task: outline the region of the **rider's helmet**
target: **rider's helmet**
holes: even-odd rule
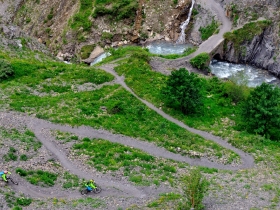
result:
[[[8,172],[9,171],[4,171],[4,174],[7,174]]]
[[[93,183],[95,181],[91,179],[90,182]]]

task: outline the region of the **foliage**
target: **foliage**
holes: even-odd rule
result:
[[[80,52],[82,60],[83,59],[85,59],[89,57],[91,53],[94,49],[96,45],[94,44],[92,45],[86,45],[81,48],[81,52]]]
[[[102,32],[101,36],[101,40],[108,40],[106,39],[111,40],[113,39],[113,34],[108,32]]]
[[[240,71],[233,75],[229,78],[229,81],[224,82],[223,85],[224,92],[224,96],[227,97],[231,98],[232,101],[236,103],[246,100],[249,95],[250,91],[250,88],[248,88],[248,78],[244,73],[244,71]]]
[[[210,57],[208,53],[200,53],[200,54],[190,60],[191,65],[196,68],[203,70],[204,69],[208,66],[208,64],[210,61]]]
[[[9,152],[5,155],[3,157],[4,160],[7,161],[16,161],[18,157],[16,154],[16,149],[14,147],[10,147],[9,150]]]
[[[248,98],[245,102],[243,106],[242,113],[242,117],[245,123],[244,124],[250,132],[252,132],[269,137],[274,140],[280,140],[280,136],[279,132],[280,128],[280,89],[269,84],[263,83],[262,85],[255,88],[250,94]]]
[[[241,46],[246,42],[250,42],[254,37],[261,34],[265,28],[271,25],[271,21],[266,20],[262,20],[264,21],[251,22],[244,25],[243,28],[238,29],[233,31],[234,32],[227,32],[224,34],[225,42],[225,47],[228,41],[229,42],[233,42],[234,44],[234,48],[238,51],[240,51]]]
[[[189,175],[183,177],[184,189],[184,195],[186,196],[187,200],[187,201],[183,206],[179,207],[179,209],[192,208],[196,210],[200,210],[204,208],[203,204],[202,203],[204,196],[208,189],[209,183],[202,175],[199,169],[192,169]]]
[[[40,182],[42,186],[52,186],[54,185],[58,175],[56,174],[45,171],[40,170],[32,171],[34,170],[29,170],[27,171],[21,168],[17,168],[16,171],[20,176],[25,177],[31,184],[38,185]]]
[[[23,161],[27,161],[28,159],[27,155],[24,154],[20,156],[20,160]]]
[[[14,192],[6,192],[4,193],[5,199],[9,207],[13,207],[13,210],[19,210],[23,209],[20,207],[25,207],[30,205],[32,203],[32,199],[31,198],[23,197],[16,197]]]
[[[80,0],[80,9],[78,13],[74,15],[73,20],[71,24],[71,28],[78,30],[82,27],[83,29],[83,31],[90,31],[92,24],[89,18],[91,14],[93,6],[93,1],[91,0]]]
[[[176,108],[180,108],[184,114],[191,114],[195,113],[199,111],[203,105],[203,97],[204,99],[203,91],[203,87],[201,79],[197,75],[193,73],[189,73],[185,68],[179,68],[181,69],[172,71],[171,75],[167,81],[166,86],[163,90],[163,94],[167,104],[172,107]]]
[[[80,186],[79,185],[79,179],[77,175],[70,174],[69,172],[65,172],[63,178],[65,181],[62,186],[62,187],[66,189],[76,187]]]
[[[93,17],[103,16],[106,15],[111,19],[117,20],[118,21],[124,19],[129,19],[133,20],[135,18],[136,12],[138,8],[138,2],[133,0],[114,0],[116,1],[108,0],[104,1],[100,0],[102,1],[96,1],[95,4],[96,7],[94,12]],[[110,4],[111,5],[109,8],[105,6]]]
[[[14,75],[14,71],[10,63],[3,59],[0,59],[0,83],[3,80],[7,79],[13,76]]]
[[[216,33],[219,26],[219,24],[213,19],[211,23],[212,24],[210,24],[205,27],[200,27],[199,30],[200,31],[202,40],[206,40],[210,37],[215,33]]]
[[[168,59],[176,59],[178,58],[187,56],[191,54],[197,50],[197,49],[196,47],[190,48],[192,47],[188,48],[182,53],[184,54],[175,54],[163,55],[159,55],[157,56],[162,57]]]
[[[93,165],[97,170],[102,172],[111,171],[123,171],[123,176],[128,176],[130,181],[135,183],[139,185],[149,185],[151,180],[155,178],[161,180],[166,179],[160,176],[164,175],[170,179],[177,171],[175,167],[164,162],[156,159],[156,158],[137,149],[122,145],[118,143],[112,143],[108,141],[99,139],[95,139],[91,140],[88,138],[84,138],[82,142],[74,145],[73,147],[76,151],[77,156],[81,154],[87,155],[88,159],[88,163]]]

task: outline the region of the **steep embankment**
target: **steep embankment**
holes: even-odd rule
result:
[[[240,0],[236,1],[222,1],[221,2],[227,10],[228,14],[233,20],[235,27],[240,28],[245,25],[245,27],[234,32],[231,36],[227,36],[225,48],[222,58],[230,62],[243,63],[247,63],[261,68],[266,69],[279,77],[280,73],[280,58],[279,53],[280,49],[279,44],[280,40],[279,31],[279,26],[280,14],[279,12],[280,2],[275,0],[263,1],[254,0],[249,2],[245,2]],[[259,19],[265,19],[270,21],[270,24],[266,24],[266,27],[262,27],[258,24],[244,25],[248,23]],[[233,39],[230,39],[235,35],[237,36]]]

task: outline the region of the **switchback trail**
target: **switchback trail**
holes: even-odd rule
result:
[[[182,122],[172,117],[156,107],[152,104],[140,98],[128,87],[124,81],[126,79],[122,76],[119,76],[114,70],[115,64],[108,64],[100,67],[100,68],[113,75],[116,79],[116,83],[118,83],[137,98],[139,100],[153,110],[166,119],[189,131],[198,135],[206,139],[217,143],[225,148],[229,149],[233,151],[239,155],[242,162],[242,164],[235,166],[221,164],[212,162],[204,158],[198,159],[194,159],[182,156],[177,154],[171,153],[162,148],[159,148],[151,145],[147,148],[138,147],[140,142],[138,142],[134,147],[138,148],[155,156],[167,158],[175,160],[189,163],[191,165],[195,165],[208,167],[213,168],[229,170],[234,170],[250,168],[254,167],[254,158],[250,155],[246,153],[241,150],[234,147],[219,137],[213,135],[207,132],[199,130],[189,127]],[[146,145],[147,143],[142,142]],[[136,143],[135,140],[132,141]]]
[[[170,72],[171,69],[184,68],[186,68],[191,71],[198,71],[194,69],[188,64],[189,60],[199,54],[203,52],[211,53],[218,45],[219,47],[220,43],[222,43],[224,39],[223,36],[224,33],[230,31],[232,27],[232,25],[231,21],[227,18],[224,10],[219,3],[218,3],[214,0],[197,0],[196,2],[206,9],[211,11],[216,14],[217,18],[220,20],[221,24],[219,29],[219,33],[213,35],[201,44],[197,50],[197,51],[188,56],[172,60],[158,57],[153,57],[150,62],[150,64],[154,70],[164,72]]]

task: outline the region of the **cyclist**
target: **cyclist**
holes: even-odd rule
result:
[[[94,183],[94,180],[89,180],[85,185],[88,191],[92,191],[92,190],[97,188]]]
[[[0,175],[2,179],[6,182],[8,182],[7,179],[6,175],[9,174],[11,174],[11,172],[7,171],[2,171],[1,173],[0,171]]]

